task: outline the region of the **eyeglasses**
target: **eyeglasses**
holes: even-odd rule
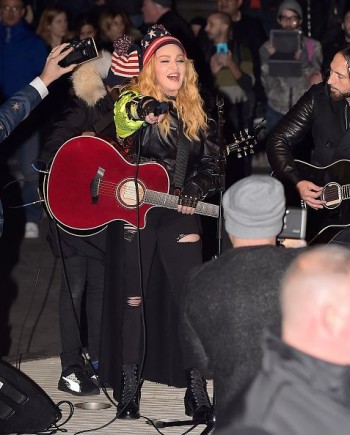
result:
[[[24,8],[21,6],[2,6],[1,9],[6,12],[18,12],[22,10]]]
[[[294,25],[299,23],[299,17],[295,16],[290,17],[281,15],[283,16],[279,16],[279,21],[281,22],[294,24]]]

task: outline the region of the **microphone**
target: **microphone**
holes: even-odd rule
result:
[[[154,108],[154,112],[153,112],[155,116],[158,116],[165,113],[169,110],[169,103],[167,102],[161,102],[159,105]]]

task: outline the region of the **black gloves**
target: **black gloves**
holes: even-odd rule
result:
[[[160,102],[152,97],[147,96],[142,98],[138,105],[137,112],[139,119],[144,120],[145,120],[146,116],[151,113],[155,113],[156,108],[160,105]]]
[[[188,182],[182,189],[179,196],[178,204],[184,206],[195,208],[197,205],[198,201],[202,198],[203,194],[202,190],[198,185],[193,182]]]
[[[150,96],[137,96],[131,101],[126,104],[126,109],[129,116],[130,117],[135,120],[140,120],[144,121],[147,115],[151,113],[157,116],[166,113],[169,109],[169,102],[160,102],[154,98]]]

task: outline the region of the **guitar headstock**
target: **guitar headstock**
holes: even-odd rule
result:
[[[227,155],[233,152],[236,152],[238,158],[246,157],[249,154],[254,154],[254,148],[258,141],[258,134],[264,127],[260,124],[254,128],[252,132],[247,128],[242,131],[238,132],[237,134],[233,134],[234,142],[227,145],[226,146]]]

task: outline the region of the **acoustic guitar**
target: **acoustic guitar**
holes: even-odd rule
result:
[[[79,136],[66,141],[58,151],[53,160],[49,172],[44,176],[43,195],[47,211],[63,230],[75,235],[84,236],[96,233],[104,229],[107,224],[115,220],[120,220],[143,229],[146,224],[146,214],[154,206],[177,209],[178,197],[169,193],[169,180],[167,172],[160,164],[153,162],[142,163],[138,165],[131,164],[123,157],[111,143],[99,137]],[[227,145],[227,153],[236,152],[243,156],[252,153],[256,138],[246,132],[239,136],[235,137],[235,143]],[[219,217],[219,206],[214,204],[199,201],[196,208],[196,213],[201,215],[215,217]]]
[[[330,165],[322,167],[318,167],[300,160],[295,160],[296,166],[303,179],[311,181],[317,185],[323,187],[320,199],[326,201],[323,209],[316,210],[305,205],[300,199],[299,195],[295,187],[284,182],[287,202],[287,205],[306,207],[307,211],[307,217],[306,240],[309,244],[329,243],[343,230],[350,226],[350,201],[346,201],[350,198],[350,160],[340,160]]]

